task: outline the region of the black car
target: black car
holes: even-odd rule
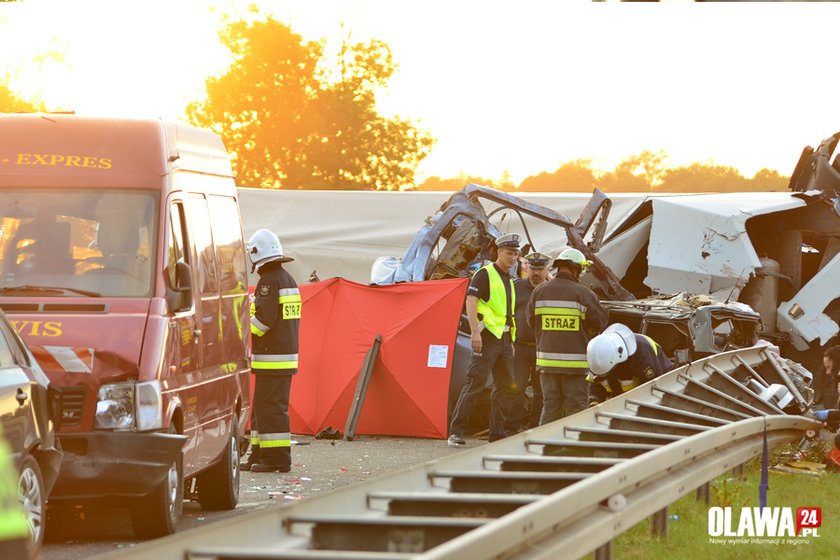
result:
[[[33,550],[37,550],[43,542],[46,516],[46,501],[57,477],[62,455],[55,436],[54,415],[56,396],[49,386],[49,379],[37,363],[32,354],[2,312],[0,312],[0,420],[3,436],[7,441],[19,474],[19,495],[30,527]]]

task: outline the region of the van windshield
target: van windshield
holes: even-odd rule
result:
[[[158,194],[150,191],[89,189],[0,189],[0,273],[2,277],[2,296],[20,296],[43,295],[65,297],[105,296],[116,297],[150,297],[153,289],[153,249],[156,244]]]

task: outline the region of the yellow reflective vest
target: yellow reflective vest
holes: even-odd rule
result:
[[[487,271],[489,282],[489,300],[485,301],[479,298],[477,302],[477,311],[481,316],[481,320],[486,328],[497,338],[501,339],[508,319],[507,294],[503,279],[492,262],[481,268]],[[512,278],[509,278],[511,299],[511,341],[515,340],[515,322],[512,315],[515,308],[515,292]]]

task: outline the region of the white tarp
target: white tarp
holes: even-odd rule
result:
[[[376,258],[382,256],[402,257],[427,218],[433,215],[451,196],[450,192],[309,191],[292,191],[240,188],[239,193],[244,232],[247,240],[257,229],[267,228],[277,233],[286,253],[296,259],[286,267],[300,284],[306,282],[314,270],[321,280],[338,276],[361,283],[369,283],[372,266]],[[516,195],[526,200],[559,211],[575,221],[591,195],[586,193],[525,193]],[[609,222],[611,226],[643,198],[643,194],[610,195],[613,204]],[[532,238],[546,245],[537,249],[543,250],[564,233],[557,228],[542,225],[531,219],[527,223]],[[502,212],[493,217],[493,222],[503,218],[503,228],[520,232],[519,218]]]

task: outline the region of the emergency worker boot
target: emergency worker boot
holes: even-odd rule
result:
[[[253,466],[260,461],[259,457],[259,453],[253,450],[246,461],[241,462],[239,466],[241,471],[251,471]]]
[[[292,471],[290,466],[269,464],[267,463],[256,463],[250,466],[250,471],[259,473],[280,472],[284,473]]]
[[[463,436],[453,434],[448,437],[447,443],[449,447],[458,447],[465,446],[466,442]]]

